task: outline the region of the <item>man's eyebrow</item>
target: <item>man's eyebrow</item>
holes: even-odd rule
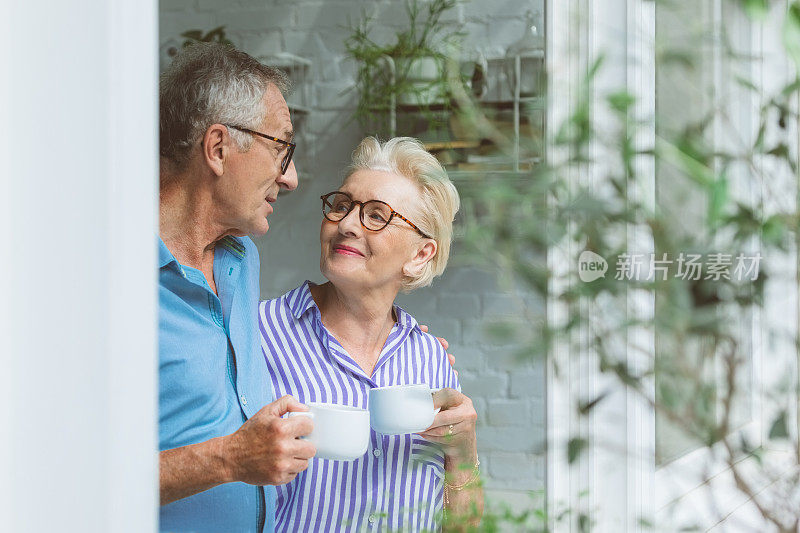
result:
[[[285,138],[290,141],[293,141],[294,133],[294,131],[292,130],[285,130],[283,134],[284,138]]]

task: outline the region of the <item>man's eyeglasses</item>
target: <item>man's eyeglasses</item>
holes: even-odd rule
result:
[[[338,222],[345,218],[358,204],[359,208],[359,218],[362,226],[368,230],[375,232],[382,230],[387,226],[394,216],[396,216],[407,223],[422,236],[426,238],[431,238],[423,232],[409,220],[394,210],[385,202],[378,200],[371,200],[364,202],[356,201],[346,192],[335,191],[321,196],[323,207],[323,214],[328,221]]]
[[[226,127],[232,128],[249,134],[258,136],[288,146],[287,151],[281,163],[281,175],[285,174],[291,161],[294,150],[295,150],[296,144],[292,142],[283,140],[279,138],[261,133],[253,130],[229,124],[225,124]]]

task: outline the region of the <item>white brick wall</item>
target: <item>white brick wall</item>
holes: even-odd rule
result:
[[[343,54],[348,22],[357,21],[363,12],[376,13],[375,34],[377,40],[391,40],[397,27],[407,20],[402,1],[238,0],[226,2],[207,0],[161,0],[160,39],[176,38],[186,29],[209,29],[224,24],[229,37],[237,46],[254,55],[284,51],[307,57],[314,62],[309,74],[312,114],[295,125],[303,129],[305,146],[297,146],[308,155],[298,190],[278,201],[269,233],[257,241],[262,255],[262,297],[274,297],[308,279],[322,281],[318,269],[319,195],[339,186],[342,170],[363,133],[350,118],[357,96],[352,90],[355,65]],[[514,344],[488,338],[483,328],[495,315],[519,316],[517,299],[498,289],[493,275],[473,268],[453,266],[430,288],[399,297],[399,303],[439,336],[447,337],[455,354],[464,392],[472,398],[479,413],[479,447],[488,493],[509,501],[509,494],[544,488],[545,478],[545,382],[542,362],[516,363]],[[471,40],[488,57],[503,56],[506,47],[522,35],[526,10],[538,12],[541,21],[542,0],[503,0],[499,2],[464,1],[446,21],[461,24]],[[543,305],[537,299],[529,299],[535,310],[543,314]]]

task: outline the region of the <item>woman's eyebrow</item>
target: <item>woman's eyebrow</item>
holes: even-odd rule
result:
[[[338,191],[347,194],[351,199],[362,202],[365,202],[373,200],[378,200],[375,198],[370,198],[362,200],[360,198],[356,198],[352,193],[345,191],[340,191],[342,190]]]

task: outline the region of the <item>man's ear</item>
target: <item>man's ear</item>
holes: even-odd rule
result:
[[[221,124],[212,124],[206,131],[204,135],[201,148],[204,161],[216,176],[222,176],[224,172],[224,163],[229,154],[231,139],[227,127]]]
[[[403,266],[403,274],[408,277],[416,277],[420,275],[426,264],[434,258],[438,250],[438,247],[436,241],[432,239],[424,239],[423,244],[418,248],[414,257]]]

